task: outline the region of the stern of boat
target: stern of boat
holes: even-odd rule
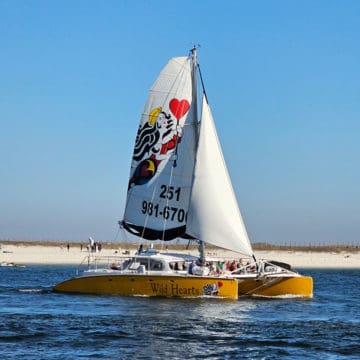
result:
[[[313,279],[309,276],[302,276],[299,275],[295,276],[262,276],[254,278],[238,278],[238,286],[239,296],[253,296],[271,298],[313,298]]]

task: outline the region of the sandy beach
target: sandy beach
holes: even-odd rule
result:
[[[67,244],[51,244],[47,243],[43,245],[38,243],[34,244],[28,243],[0,243],[0,264],[11,263],[21,265],[42,264],[47,265],[51,264],[64,265],[68,264],[79,265],[89,254],[85,245],[71,244],[67,250]],[[255,254],[259,259],[275,260],[291,264],[295,268],[360,268],[360,251],[313,251],[257,250]],[[116,256],[122,254],[127,250],[132,254],[137,250],[133,247],[122,247],[117,244],[106,244],[98,254],[104,256]],[[239,259],[240,255],[229,251],[218,249],[210,249],[206,255],[212,258],[229,259]],[[175,251],[193,255],[197,255],[196,249],[190,250],[174,250],[168,249],[169,253]]]

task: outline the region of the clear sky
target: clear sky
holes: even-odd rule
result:
[[[176,1],[109,1],[63,1],[0,0],[0,239],[37,240],[86,240],[89,235],[101,241],[114,241],[118,230],[117,221],[122,218],[132,153],[136,132],[149,89],[160,70],[170,57],[186,55],[193,44],[200,44],[199,59],[208,95],[234,186],[251,241],[287,244],[360,243],[360,122],[360,1],[300,1],[196,1],[192,0]]]

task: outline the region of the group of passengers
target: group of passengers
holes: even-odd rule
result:
[[[206,261],[201,264],[202,267],[206,267],[209,268],[209,273],[210,275],[235,273],[236,272],[241,270],[242,269],[245,271],[250,271],[254,270],[250,267],[250,263],[251,262],[247,261],[244,263],[243,259],[239,259],[239,261],[234,260],[232,261],[216,261],[206,262]],[[196,266],[200,266],[200,264],[198,264],[194,261],[193,260],[188,269],[190,274],[193,274],[193,270]]]

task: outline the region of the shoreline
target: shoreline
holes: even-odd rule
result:
[[[307,245],[280,245],[265,243],[253,243],[252,248],[256,251],[268,251],[272,250],[285,251],[319,252],[339,252],[343,251],[352,252],[360,252],[360,245],[346,244],[341,245],[337,244]],[[41,241],[37,240],[20,240],[0,239],[0,244],[6,245],[29,246],[65,246],[69,244],[72,246],[88,245],[88,241],[77,241],[55,240],[45,240]],[[105,241],[100,241],[104,248],[123,247],[127,247],[135,250],[139,246],[138,242],[120,241],[113,242]],[[171,242],[165,242],[167,248],[179,250],[183,250],[185,246],[184,244],[175,244]],[[210,249],[218,250],[219,248],[208,244],[205,248]],[[197,245],[191,244],[189,248],[192,249],[197,249]],[[159,243],[155,243],[155,248],[160,248]],[[144,240],[144,244],[150,244],[150,241]]]
[[[17,265],[71,265],[78,266],[89,254],[85,244],[77,243],[69,243],[69,249],[67,249],[67,243],[52,242],[54,243],[0,241],[0,264],[13,263]],[[360,269],[360,250],[353,249],[346,251],[346,247],[343,251],[317,251],[292,249],[282,250],[258,250],[254,249],[255,256],[259,259],[274,260],[290,264],[295,269],[319,268],[330,269]],[[94,253],[95,255],[112,257],[121,255],[128,251],[132,254],[136,253],[137,244],[127,244],[103,243],[101,252]],[[217,248],[209,247],[206,252],[207,258],[217,258],[226,260],[243,258],[245,257],[233,252]],[[170,246],[159,250],[163,252],[177,252],[198,256],[196,245],[184,251],[184,246]]]

